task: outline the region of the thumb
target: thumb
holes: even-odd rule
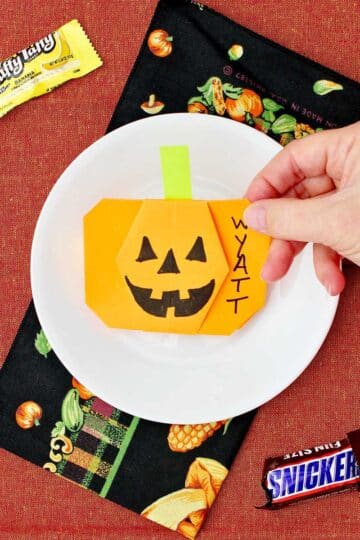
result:
[[[340,232],[337,228],[334,220],[335,202],[332,195],[303,200],[288,198],[261,200],[249,206],[244,213],[244,219],[249,226],[254,229],[267,234],[275,238],[305,242],[315,242],[331,246],[337,243],[337,237]]]

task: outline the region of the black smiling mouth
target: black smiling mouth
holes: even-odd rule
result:
[[[128,277],[125,277],[126,282],[136,302],[145,312],[158,317],[166,317],[168,308],[174,307],[174,313],[175,317],[181,317],[192,316],[201,310],[208,302],[214,290],[215,284],[214,278],[207,284],[202,287],[194,289],[188,289],[189,299],[180,299],[180,290],[168,291],[164,291],[161,299],[151,299],[152,289],[139,287],[131,283]]]

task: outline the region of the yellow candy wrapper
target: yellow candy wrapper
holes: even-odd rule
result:
[[[96,69],[102,65],[102,62],[78,20],[73,20],[0,63],[0,118],[17,106],[31,99],[42,95],[71,79],[81,77]]]

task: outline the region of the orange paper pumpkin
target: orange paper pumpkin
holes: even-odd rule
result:
[[[238,328],[262,306],[265,300],[266,285],[260,278],[260,269],[266,258],[269,245],[269,238],[257,232],[249,231],[242,221],[242,214],[248,203],[244,201],[215,201],[211,202],[190,200],[107,200],[100,201],[84,218],[85,257],[85,288],[87,304],[108,326],[118,328],[180,333],[230,334]]]

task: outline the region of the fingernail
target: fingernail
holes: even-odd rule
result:
[[[266,232],[266,213],[265,208],[261,206],[253,205],[246,209],[244,213],[244,218],[247,225],[256,230],[262,232]]]

